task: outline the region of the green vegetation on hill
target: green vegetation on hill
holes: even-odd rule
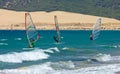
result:
[[[49,11],[47,12],[59,10],[60,11],[65,11],[79,13],[93,15],[102,16],[106,17],[115,18],[120,20],[120,0],[0,0],[0,8],[13,10],[22,11]]]

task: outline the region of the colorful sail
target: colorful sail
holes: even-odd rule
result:
[[[54,40],[57,42],[60,42],[60,34],[59,27],[58,23],[57,16],[54,16],[55,25],[56,29],[56,36],[54,36]]]
[[[93,40],[97,39],[99,37],[101,28],[101,18],[98,18],[96,23],[95,24],[93,28],[92,34],[93,36]]]
[[[25,26],[26,34],[28,42],[29,47],[32,48],[35,46],[37,40],[38,41],[40,37],[40,36],[37,31],[35,26],[33,22],[30,14],[29,13],[25,13]]]

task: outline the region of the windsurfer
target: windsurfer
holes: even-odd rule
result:
[[[56,42],[59,42],[60,41],[58,37],[56,36],[53,37]]]
[[[93,34],[90,35],[90,40],[93,40]]]
[[[31,43],[31,44],[30,48],[34,48],[36,44],[36,43],[40,38],[40,34],[38,34],[37,40],[36,40],[32,38],[30,39]]]
[[[36,41],[32,38],[29,40],[31,41],[31,45],[30,48],[34,48],[36,43]]]

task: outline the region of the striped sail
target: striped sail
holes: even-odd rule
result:
[[[101,18],[98,18],[96,23],[93,28],[92,34],[93,36],[93,40],[97,39],[99,37],[101,28]]]

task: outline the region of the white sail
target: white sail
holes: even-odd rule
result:
[[[101,18],[98,18],[96,23],[95,24],[93,28],[92,34],[93,36],[93,40],[97,39],[99,37],[101,28]]]

